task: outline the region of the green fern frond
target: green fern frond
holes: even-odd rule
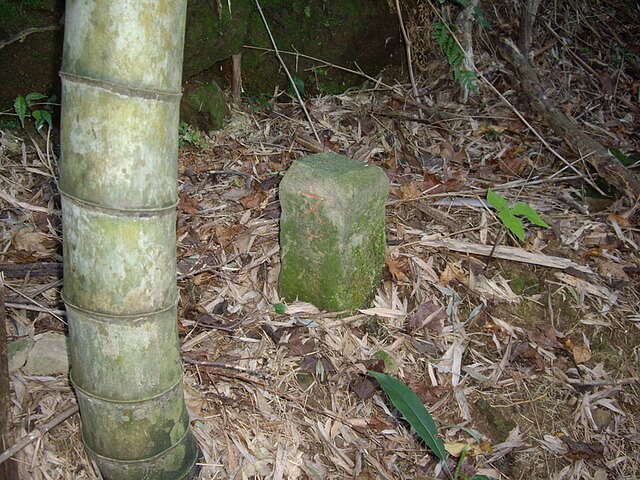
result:
[[[441,51],[445,52],[447,43],[451,35],[448,27],[445,23],[440,21],[436,21],[433,26],[433,36]]]
[[[475,72],[464,69],[458,68],[454,68],[454,77],[457,82],[470,93],[474,94],[478,92],[477,77],[475,74]]]
[[[433,24],[433,36],[440,49],[445,56],[449,64],[452,68],[455,80],[464,88],[471,93],[475,93],[478,91],[477,78],[474,72],[467,70],[463,68],[464,53],[454,36],[456,30],[455,26],[438,21]]]

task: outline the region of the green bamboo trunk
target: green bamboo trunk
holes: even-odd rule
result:
[[[71,377],[79,401],[84,444],[107,480],[169,480],[189,478],[194,473],[198,450],[191,432],[182,389],[182,374],[177,327],[176,236],[178,126],[186,0],[66,0],[62,90],[60,188],[62,195],[64,247],[64,297],[69,321]]]

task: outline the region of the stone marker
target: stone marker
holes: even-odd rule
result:
[[[323,153],[305,157],[294,162],[280,183],[281,222],[280,229],[280,254],[281,258],[280,293],[288,301],[299,299],[313,304],[319,308],[332,311],[353,310],[364,307],[372,298],[381,280],[386,245],[385,236],[385,204],[389,190],[389,181],[381,168],[334,153]]]

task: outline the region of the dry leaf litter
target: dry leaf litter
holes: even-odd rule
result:
[[[318,311],[313,305],[287,300],[287,313],[277,315],[278,241],[278,182],[292,161],[312,152],[314,140],[300,108],[282,96],[271,110],[236,107],[226,128],[207,136],[208,147],[181,149],[179,218],[177,227],[180,336],[185,368],[185,394],[202,456],[201,479],[436,478],[443,470],[365,371],[384,368],[412,388],[426,404],[452,457],[451,470],[506,479],[640,479],[639,389],[640,319],[638,206],[585,196],[585,182],[555,158],[544,145],[491,90],[481,85],[480,95],[463,104],[448,67],[433,52],[428,29],[433,13],[421,10],[407,21],[416,42],[415,67],[421,100],[411,99],[411,85],[370,85],[342,95],[308,98],[307,104],[324,148],[383,167],[393,184],[387,208],[388,251],[384,279],[370,307],[349,316]],[[34,134],[19,138],[20,149],[8,149],[9,132],[4,132],[0,171],[2,255],[7,318],[10,340],[65,330],[61,299],[60,215],[53,141]],[[577,46],[563,46],[557,35],[586,44],[584,32],[593,29],[594,50],[614,34],[606,24],[608,12],[594,14],[587,5],[574,5],[577,22],[562,22],[562,16],[541,16],[536,42],[548,50],[535,60],[555,102],[604,144],[620,148],[639,145],[637,82],[623,66],[609,70],[615,51],[599,49],[591,64],[604,74],[597,78],[577,58]],[[100,477],[82,447],[78,415],[73,415],[16,453],[22,479],[94,479]],[[76,404],[66,375],[36,376],[19,369],[11,374],[14,436],[17,440]],[[484,199],[489,187],[512,201],[527,201],[552,228],[529,228],[524,244],[508,234]],[[479,37],[476,61],[492,84],[527,116],[507,65],[489,54],[491,38]],[[536,117],[527,120],[586,177],[589,171]],[[496,21],[500,34],[514,26]]]

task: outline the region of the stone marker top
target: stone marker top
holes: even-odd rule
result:
[[[366,170],[371,170],[371,175],[379,175],[381,171],[379,167],[332,152],[325,152],[307,156],[295,161],[290,168],[312,167],[314,174],[322,176],[324,174],[339,176],[351,174],[366,174]]]
[[[321,197],[325,207],[334,207],[339,209],[342,215],[347,215],[342,220],[347,221],[353,210],[362,207],[370,208],[372,203],[386,202],[389,189],[389,181],[385,173],[380,167],[331,152],[326,152],[307,156],[295,161],[291,166],[282,181],[281,188],[295,190]]]

